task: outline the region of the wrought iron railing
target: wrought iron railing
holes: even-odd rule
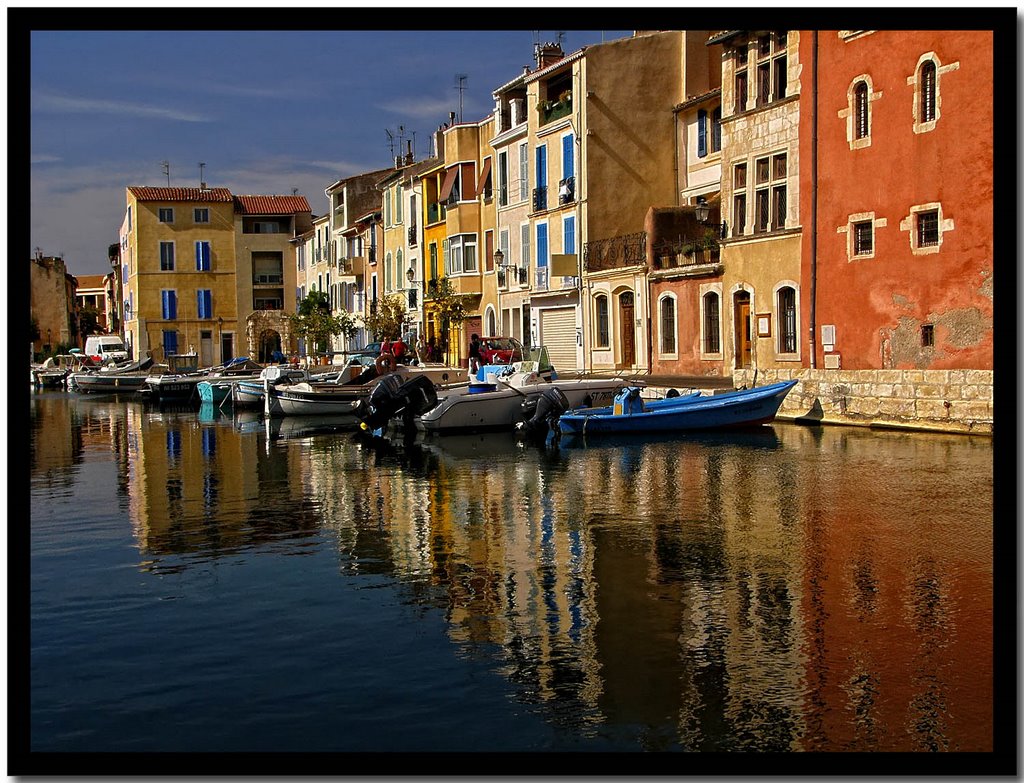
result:
[[[654,270],[677,268],[717,263],[720,259],[720,245],[713,232],[710,231],[699,237],[680,237],[676,242],[660,242],[653,250],[653,255],[652,265]]]
[[[542,211],[547,209],[547,186],[540,186],[533,189],[533,211]]]
[[[583,258],[583,264],[585,271],[592,272],[646,264],[646,245],[647,235],[644,231],[631,234],[618,236],[607,239],[589,241],[584,245]]]

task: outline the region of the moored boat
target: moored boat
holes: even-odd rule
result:
[[[152,356],[138,360],[117,364],[106,365],[96,369],[91,369],[69,374],[67,383],[69,389],[81,393],[107,394],[116,393],[134,393],[144,386],[148,377],[152,374],[153,362]]]
[[[755,426],[770,422],[774,419],[784,399],[798,382],[793,380],[747,389],[742,389],[710,395],[696,395],[655,400],[643,400],[638,387],[630,386],[619,392],[612,406],[561,412],[557,419],[557,431],[562,434],[592,435],[603,433],[671,432],[724,429]]]
[[[183,354],[178,356],[168,357],[170,372],[147,379],[146,386],[142,389],[152,401],[161,403],[170,402],[192,402],[199,396],[198,390],[199,384],[205,381],[240,379],[244,378],[255,379],[264,367],[247,357],[238,357],[224,364],[201,370],[196,368],[193,354]],[[200,395],[199,400],[204,400]]]

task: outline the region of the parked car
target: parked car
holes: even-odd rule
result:
[[[480,355],[482,364],[507,364],[524,359],[523,347],[520,343],[512,338],[502,337],[489,337],[481,339]]]
[[[375,357],[380,354],[381,346],[382,342],[374,342],[368,344],[362,348],[355,351],[350,352],[349,356],[371,356]]]

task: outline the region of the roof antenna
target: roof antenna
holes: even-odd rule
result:
[[[557,43],[560,49],[562,48],[562,44],[566,34],[565,31],[558,31],[557,36]]]
[[[169,165],[170,167],[169,161],[161,161],[163,172],[167,177],[167,182],[169,188],[170,186]]]
[[[388,141],[391,153],[391,157],[394,158],[394,137],[389,129],[385,128],[385,131],[388,137]]]
[[[199,162],[198,164],[200,171],[200,188],[206,190],[206,184],[204,180],[203,174],[204,168],[206,164],[203,162]]]
[[[293,196],[297,196],[298,192],[298,188],[297,187],[293,187],[292,190],[292,194]]]
[[[466,88],[465,83],[467,79],[467,74],[456,74],[456,78],[459,83],[454,87],[460,91],[460,97],[459,123],[463,123],[463,93]]]

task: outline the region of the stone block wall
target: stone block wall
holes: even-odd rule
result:
[[[817,421],[837,424],[896,427],[982,434],[991,434],[993,422],[993,370],[832,370],[803,368],[798,370],[759,369],[755,383],[762,385],[796,378],[800,382],[788,395],[778,415],[779,420]],[[755,378],[753,370],[739,370],[733,373],[734,386],[753,386]]]

